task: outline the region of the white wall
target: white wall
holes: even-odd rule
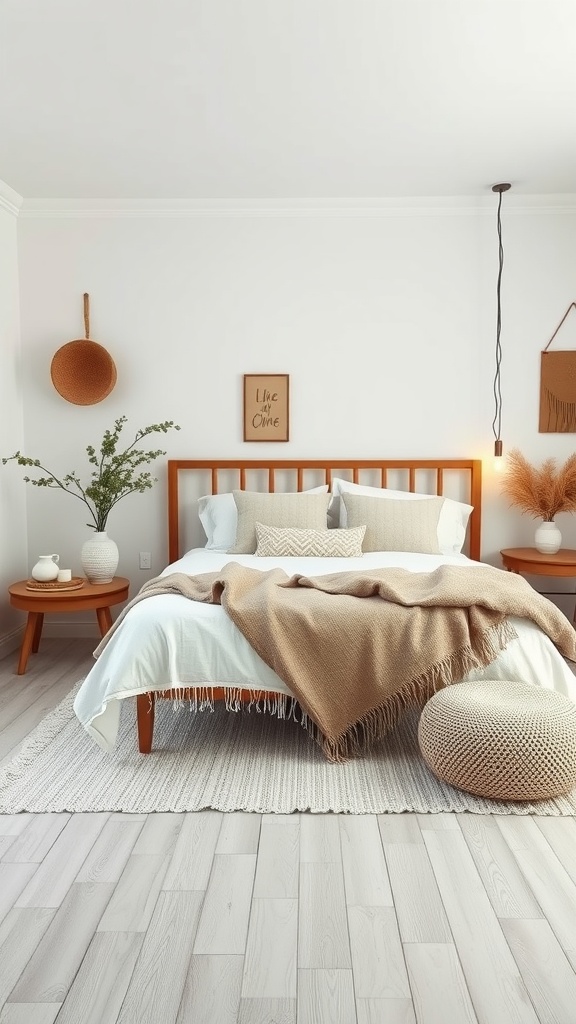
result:
[[[25,389],[20,356],[18,273],[17,256],[17,210],[11,201],[0,202],[0,420],[1,456],[8,456],[23,447],[23,409]],[[0,655],[18,642],[22,624],[22,614],[12,609],[8,602],[7,586],[23,576],[28,561],[26,517],[26,496],[20,480],[6,467],[0,466]]]
[[[541,352],[547,344],[571,302],[576,299],[576,211],[574,207],[552,213],[544,205],[529,216],[510,216],[505,223],[505,256],[502,335],[504,347],[503,380],[505,407],[503,435],[508,448],[516,445],[532,461],[539,464],[547,457],[555,457],[560,463],[576,450],[576,436],[571,434],[538,433]],[[533,546],[536,521],[513,508],[499,494],[495,481],[487,496],[486,544],[489,552],[505,546]],[[574,598],[559,598],[558,592],[574,592],[576,581],[533,576],[530,581],[539,590],[547,592],[571,619],[575,609]],[[576,312],[572,311],[552,345],[552,350],[576,349]],[[576,549],[576,516],[563,512],[556,518],[563,535],[563,547]]]
[[[383,209],[203,210],[182,213],[69,211],[56,215],[32,209],[18,220],[26,452],[57,472],[87,472],[85,445],[97,442],[119,414],[130,417],[125,433],[158,420],[175,419],[183,429],[160,438],[170,456],[210,457],[417,456],[472,456],[485,458],[483,554],[497,565],[500,547],[531,542],[534,525],[500,498],[491,465],[497,256],[496,203],[473,206],[442,201],[409,208],[401,204]],[[529,206],[524,196],[522,208],[512,201],[503,207],[505,262],[503,285],[503,438],[506,446],[518,445],[529,458],[564,457],[574,448],[574,435],[538,435],[539,354],[574,294],[576,275],[576,203],[557,208],[544,198]],[[164,459],[155,466],[160,482],[151,493],[127,497],[111,515],[108,526],[121,551],[119,572],[132,578],[134,590],[166,564]],[[81,408],[65,402],[50,385],[50,360],[61,343],[83,336],[82,292],[91,295],[92,337],[110,349],[118,369],[118,386],[102,404]],[[79,551],[88,532],[83,507],[66,495],[27,487],[30,566],[39,552],[60,551],[61,562],[79,571]],[[246,372],[288,372],[291,386],[291,438],[289,444],[261,445],[242,442],[242,375]],[[576,313],[556,345],[576,348]],[[576,547],[576,520],[561,516],[567,546]],[[137,551],[152,551],[152,573],[137,570]]]

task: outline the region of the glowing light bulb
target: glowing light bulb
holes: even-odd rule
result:
[[[498,438],[495,442],[494,447],[494,454],[493,467],[496,473],[499,474],[505,471],[506,465],[506,461],[503,452],[503,445],[502,440]]]

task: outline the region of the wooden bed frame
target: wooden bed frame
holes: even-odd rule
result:
[[[444,495],[447,476],[454,473],[460,486],[457,498],[473,506],[467,533],[467,554],[474,560],[480,560],[481,526],[481,461],[474,459],[419,459],[415,460],[377,459],[358,460],[321,458],[314,460],[204,460],[176,459],[168,461],[168,534],[169,564],[183,555],[181,521],[182,516],[180,483],[182,474],[195,474],[201,480],[210,479],[210,488],[199,493],[220,493],[220,482],[226,479],[223,490],[242,489],[303,491],[308,485],[331,484],[333,476],[342,476],[354,482],[440,496]],[[137,695],[137,719],[139,751],[147,754],[152,747],[155,705],[156,698],[170,698],[174,695],[168,690]],[[224,699],[224,689],[215,687],[210,689],[215,700]],[[401,474],[407,477],[408,487],[399,485],[396,479]],[[184,699],[189,699],[193,694],[193,687],[183,690]],[[250,701],[249,691],[241,691],[241,699]],[[258,473],[258,487],[252,484],[253,475]],[[425,482],[422,490],[418,485],[423,477]],[[289,478],[290,486],[281,486]],[[388,484],[391,473],[396,478]]]

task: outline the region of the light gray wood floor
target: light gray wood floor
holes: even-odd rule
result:
[[[0,1024],[295,1024],[576,1024],[576,821],[572,818],[457,815],[267,815],[206,811],[186,814],[25,814],[0,816]],[[91,665],[91,641],[45,640],[24,677],[15,676],[16,654],[0,660],[0,763],[13,758],[24,738]]]

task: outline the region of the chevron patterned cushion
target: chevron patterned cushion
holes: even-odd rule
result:
[[[362,526],[349,529],[322,530],[272,527],[256,522],[257,546],[255,554],[259,556],[300,556],[323,557],[357,557],[362,555],[362,543],[366,527]]]

